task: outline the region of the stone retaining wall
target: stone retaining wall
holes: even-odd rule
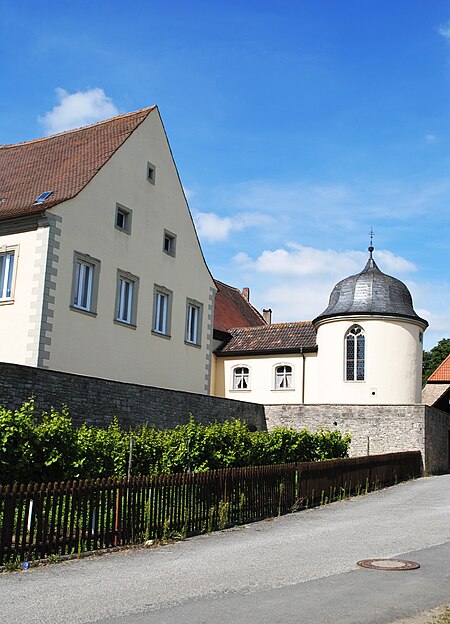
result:
[[[7,363],[0,363],[0,404],[10,409],[19,408],[23,401],[34,395],[38,411],[49,410],[52,405],[59,410],[62,404],[66,404],[77,427],[86,421],[90,424],[103,425],[109,423],[116,415],[122,425],[131,425],[147,423],[158,428],[171,428],[179,424],[188,423],[191,412],[197,422],[205,423],[217,421],[222,422],[237,417],[258,430],[265,429],[264,407],[262,405],[192,393],[126,383]]]
[[[266,424],[269,430],[279,425],[298,429],[306,428],[313,431],[319,428],[338,429],[342,432],[350,432],[352,439],[350,456],[416,450],[421,451],[425,469],[430,473],[449,472],[450,415],[425,405],[399,405],[395,406],[375,405],[323,405],[265,405]]]
[[[48,410],[53,406],[57,409],[66,403],[76,426],[85,422],[98,425],[108,424],[116,415],[122,425],[149,424],[159,428],[170,428],[189,421],[191,412],[197,422],[206,423],[217,421],[223,422],[237,417],[258,430],[282,426],[314,431],[319,427],[349,432],[352,437],[350,456],[414,450],[422,452],[425,468],[429,473],[450,472],[450,414],[424,405],[400,405],[396,406],[368,405],[263,405],[161,388],[131,384],[7,363],[0,363],[0,404],[10,409],[18,409],[23,402],[34,394],[38,411]]]

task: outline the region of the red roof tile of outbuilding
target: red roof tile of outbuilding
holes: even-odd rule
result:
[[[437,368],[430,376],[426,382],[450,382],[450,354]]]
[[[148,115],[157,107],[153,106],[81,128],[19,144],[0,146],[0,220],[39,213],[77,195]],[[43,204],[35,205],[35,201],[40,194],[49,191],[53,192]]]
[[[312,352],[317,349],[316,340],[316,331],[311,322],[292,322],[288,323],[280,323],[256,327],[250,327],[229,329],[232,338],[215,352],[219,355],[254,354],[293,352],[308,351]]]
[[[266,322],[261,315],[242,294],[237,288],[232,287],[215,279],[217,290],[215,301],[214,314],[214,329],[221,331],[226,331],[233,327],[244,327],[265,326]]]

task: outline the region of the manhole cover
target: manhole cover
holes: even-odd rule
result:
[[[358,566],[366,568],[373,569],[388,571],[399,571],[416,569],[420,567],[418,563],[410,561],[394,559],[367,559],[356,562]]]

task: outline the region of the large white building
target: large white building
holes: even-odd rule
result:
[[[229,336],[215,351],[216,370],[214,391],[217,395],[266,404],[376,404],[393,405],[421,403],[422,338],[428,323],[414,312],[411,295],[404,283],[381,272],[373,259],[371,246],[367,263],[362,271],[339,282],[332,291],[327,309],[311,322],[268,324],[262,323],[258,326],[229,328]]]
[[[158,109],[151,107],[76,130],[19,144],[0,146],[0,361],[112,379],[208,394],[210,390],[213,307],[216,287],[204,260]]]
[[[269,315],[262,316],[249,302],[248,289],[242,291],[213,280],[203,256],[157,107],[152,107],[46,138],[0,147],[0,361],[121,381],[208,394],[265,404],[413,404],[421,402],[422,334],[428,323],[415,314],[410,294],[402,282],[381,272],[370,254],[366,267],[357,275],[346,278],[333,289],[328,308],[311,322],[271,324]]]

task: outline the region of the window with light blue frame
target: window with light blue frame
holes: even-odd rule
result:
[[[128,272],[117,269],[117,276],[116,302],[115,311],[115,323],[134,328],[136,327],[137,317],[137,304],[139,281],[138,277]]]
[[[0,300],[13,300],[14,291],[14,280],[15,258],[15,250],[8,250],[5,252],[0,254]]]
[[[97,311],[97,304],[99,281],[100,261],[86,254],[75,251],[74,256],[72,284],[71,305],[71,309],[77,311],[95,315]]]
[[[153,314],[152,332],[156,335],[162,336],[168,338],[171,336],[171,324],[172,308],[173,292],[165,287],[164,286],[155,284],[154,287]]]

